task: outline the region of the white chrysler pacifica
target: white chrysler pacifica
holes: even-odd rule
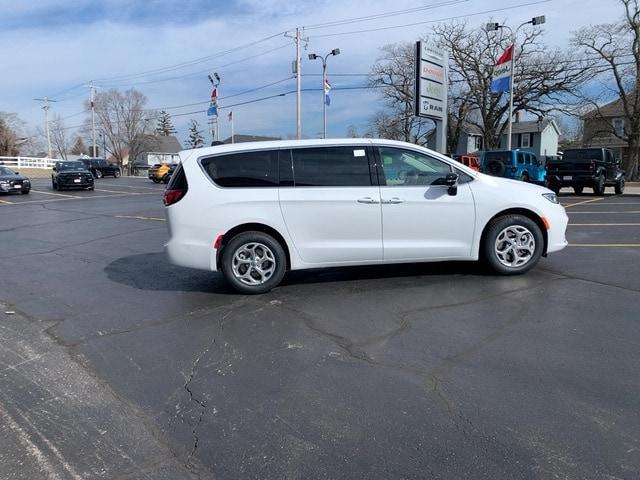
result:
[[[397,141],[366,139],[282,141],[225,145],[180,152],[181,162],[172,177],[164,196],[170,236],[165,248],[171,261],[176,265],[214,271],[220,270],[235,289],[245,293],[263,293],[278,285],[287,270],[336,266],[460,260],[483,260],[497,274],[521,274],[532,268],[543,255],[560,250],[567,245],[565,234],[568,218],[553,192],[535,185],[483,175],[429,149]]]

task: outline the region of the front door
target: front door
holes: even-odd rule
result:
[[[374,263],[382,260],[382,238],[380,192],[369,159],[371,146],[335,146],[289,149],[280,151],[280,172],[281,186],[279,190],[281,209],[288,232],[300,257],[307,264],[356,263]]]
[[[449,195],[448,188],[444,183],[445,174],[453,172],[452,166],[441,160],[413,150],[391,147],[379,147],[379,155],[382,213],[384,259],[394,261],[469,258],[471,254],[471,248],[475,226],[475,206],[469,182],[473,178],[461,172],[456,195]]]

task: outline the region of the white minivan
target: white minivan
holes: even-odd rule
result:
[[[482,260],[497,274],[520,274],[532,268],[543,255],[563,249],[567,244],[565,235],[568,219],[554,192],[536,185],[484,175],[428,149],[397,141],[370,139],[334,139],[330,140],[294,140],[223,145],[180,152],[181,161],[170,181],[164,195],[170,238],[165,247],[171,262],[177,265],[213,271],[221,270],[231,286],[244,293],[264,293],[278,285],[287,270],[339,266],[460,260]]]

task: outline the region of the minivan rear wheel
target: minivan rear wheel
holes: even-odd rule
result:
[[[544,246],[544,239],[540,227],[530,218],[520,215],[506,215],[492,220],[487,227],[483,245],[483,258],[486,264],[493,272],[504,275],[522,274],[534,267],[540,259]]]
[[[281,244],[268,234],[258,231],[242,232],[234,237],[223,247],[221,263],[222,271],[227,282],[237,291],[248,294],[259,294],[268,292],[279,284],[284,276],[286,269],[286,255]]]

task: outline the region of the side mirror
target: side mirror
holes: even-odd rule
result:
[[[52,166],[52,171],[56,172],[55,171],[57,170],[55,166],[53,168]]]
[[[457,195],[457,191],[459,175],[456,173],[450,173],[445,176],[445,184],[448,188],[448,194],[452,196],[453,196]]]
[[[17,171],[16,170],[15,175],[19,175],[19,172]]]

